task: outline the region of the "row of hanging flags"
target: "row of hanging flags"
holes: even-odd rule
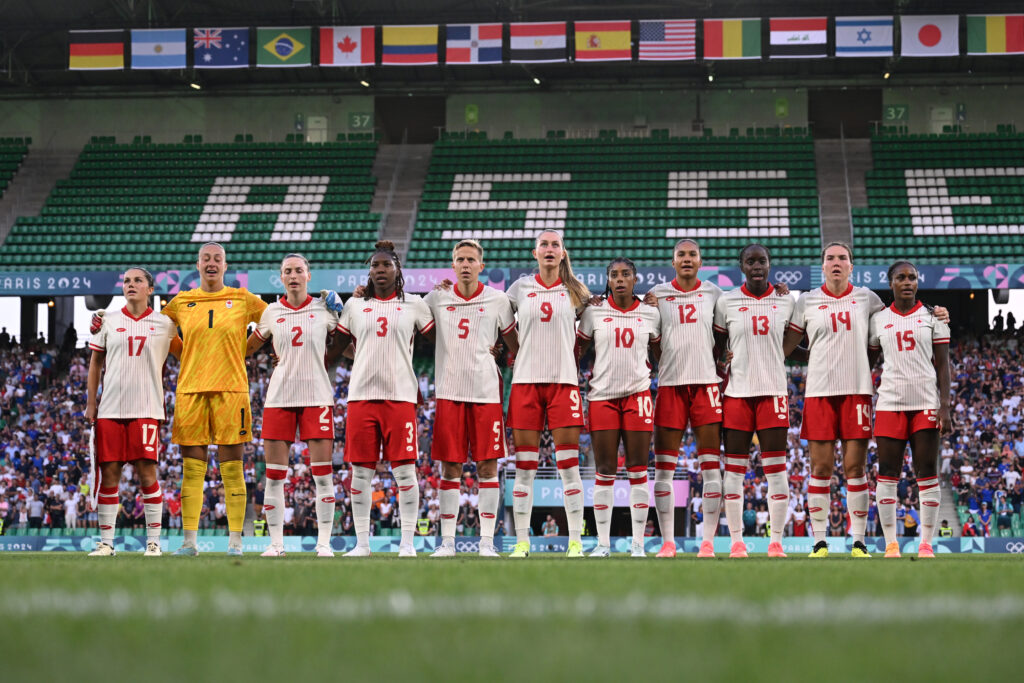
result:
[[[250,68],[253,51],[256,67],[309,67],[315,64],[322,67],[348,67],[382,65],[438,65],[440,25],[381,26],[379,63],[377,56],[378,33],[376,26],[239,28],[192,28],[192,67],[199,69]],[[510,23],[507,38],[503,23],[445,25],[443,31],[445,64],[562,63],[569,59],[568,22]],[[635,37],[638,61],[694,61],[697,57],[697,19],[640,20],[635,34],[632,21],[573,21],[575,62],[632,61]],[[918,57],[960,56],[960,15],[900,15],[901,56]],[[834,56],[839,57],[893,57],[895,16],[845,16],[834,20]],[[821,58],[829,56],[828,17],[769,18],[768,58]],[[762,59],[762,19],[702,19],[704,60]],[[130,66],[133,70],[188,68],[188,29],[131,29],[130,34]],[[967,55],[1024,54],[1024,14],[1014,15],[967,15]],[[116,70],[125,69],[126,35],[124,30],[69,31],[69,68],[73,70]]]

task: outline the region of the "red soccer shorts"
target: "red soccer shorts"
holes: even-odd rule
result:
[[[786,396],[730,397],[726,396],[724,400],[724,409],[723,428],[746,432],[753,432],[758,430],[774,428],[789,428],[789,418],[788,401]]]
[[[809,440],[820,441],[827,441],[855,439],[866,439],[871,437],[871,397],[867,395],[853,395],[849,396],[809,397],[805,400],[801,437]]]
[[[437,399],[431,455],[432,459],[445,462],[465,463],[470,452],[474,461],[497,459],[507,455],[502,407],[501,403],[478,403]]]
[[[510,395],[508,423],[514,429],[540,431],[544,430],[545,418],[549,429],[556,429],[566,427],[584,427],[584,421],[581,400],[578,387],[569,384],[540,383],[536,384],[513,384]]]
[[[140,459],[157,460],[160,453],[159,420],[142,418],[132,419],[116,419],[102,418],[96,420],[94,432],[95,436],[95,450],[98,462],[128,462]]]
[[[903,440],[909,439],[912,434],[922,430],[939,428],[939,424],[936,410],[922,410],[920,411],[876,411],[874,429],[874,435]]]
[[[653,431],[652,401],[649,389],[631,395],[609,400],[590,400],[589,407],[590,431],[611,430],[618,430],[648,432]]]
[[[300,440],[305,441],[313,439],[333,439],[334,434],[333,411],[331,406],[316,406],[314,407],[295,407],[283,408],[269,407],[264,409],[262,432],[262,438],[267,439],[294,442],[297,428]]]
[[[416,460],[418,453],[416,407],[413,402],[381,401],[350,401],[348,405],[346,432],[345,461],[352,463],[377,463],[382,457],[388,461]]]
[[[722,421],[723,414],[719,384],[697,385],[662,386],[658,389],[654,414],[654,424],[660,427],[685,431],[688,421],[694,428]]]

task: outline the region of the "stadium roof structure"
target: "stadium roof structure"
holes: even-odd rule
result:
[[[68,31],[74,29],[150,28],[240,26],[308,26],[614,19],[642,19],[864,15],[881,14],[1004,13],[1021,12],[1019,1],[863,0],[856,3],[801,0],[716,2],[712,0],[651,0],[647,2],[618,2],[611,0],[363,0],[49,0],[0,0],[0,97],[158,95],[178,92],[190,83],[200,83],[207,92],[344,92],[361,90],[360,80],[369,82],[375,93],[438,93],[535,88],[534,76],[550,89],[618,89],[710,86],[706,77],[713,71],[716,87],[732,85],[808,86],[867,85],[878,87],[882,72],[891,72],[901,83],[928,85],[979,83],[1024,83],[1022,57],[951,57],[928,59],[878,58],[848,59],[758,59],[727,62],[641,62],[474,66],[384,66],[349,68],[321,68],[140,71],[68,71]]]

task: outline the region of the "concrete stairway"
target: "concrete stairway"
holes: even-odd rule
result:
[[[0,201],[0,245],[5,240],[17,218],[21,216],[37,216],[58,179],[67,178],[80,153],[76,150],[43,150],[30,147],[21,167],[13,179]]]
[[[373,173],[378,181],[370,211],[382,213],[380,238],[394,242],[399,255],[404,259],[407,254],[419,201],[422,195],[432,153],[433,144],[381,144],[373,168]]]
[[[947,520],[952,528],[954,537],[961,537],[961,527],[954,502],[952,489],[949,483],[944,481],[940,486],[942,498],[934,536],[939,538],[938,529],[941,525],[942,520]]]
[[[852,243],[849,204],[847,193],[846,172],[843,160],[842,140],[837,139],[815,140],[815,154],[816,176],[820,207],[821,232],[823,245],[833,240]]]

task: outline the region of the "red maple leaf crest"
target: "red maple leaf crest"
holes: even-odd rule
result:
[[[350,36],[346,36],[344,40],[338,43],[337,44],[339,50],[344,53],[350,53],[354,51],[358,45],[357,42],[352,40]]]

